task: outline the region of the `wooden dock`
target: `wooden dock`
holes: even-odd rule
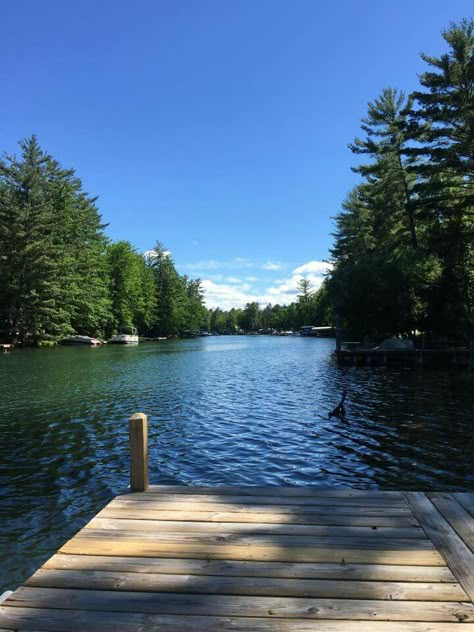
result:
[[[439,632],[474,631],[474,493],[434,493],[278,487],[221,487],[147,486],[146,443],[140,418],[134,417],[135,426],[131,428],[132,452],[136,457],[131,489],[145,489],[117,496],[0,606],[0,631],[61,632],[205,632],[229,631],[248,632]]]
[[[434,367],[459,367],[466,368],[473,365],[472,360],[472,353],[469,348],[431,349],[398,350],[394,349],[365,349],[356,347],[349,349],[343,349],[336,352],[337,361],[341,365],[360,366],[378,366],[397,365],[417,367],[417,366]]]

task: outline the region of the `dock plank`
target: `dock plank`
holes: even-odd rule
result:
[[[444,557],[449,566],[472,601],[474,597],[474,554],[463,541],[426,495],[420,492],[407,492],[406,497],[408,502],[418,520],[425,530],[432,541]]]
[[[285,618],[381,620],[403,621],[420,620],[436,622],[474,622],[474,604],[465,602],[428,602],[387,600],[319,599],[272,597],[236,596],[208,594],[204,596],[193,594],[172,593],[80,590],[49,588],[39,588],[22,586],[4,603],[11,607],[74,609],[94,611],[131,612],[184,615],[203,615],[237,617],[260,617],[265,616]]]
[[[306,562],[300,563],[194,559],[153,558],[93,555],[56,554],[43,565],[42,569],[75,570],[100,570],[116,572],[157,573],[188,575],[203,575],[286,578],[381,581],[422,582],[456,582],[455,577],[447,566],[421,566],[370,564],[312,563]]]
[[[136,518],[97,517],[91,520],[84,528],[91,529],[109,529],[129,531],[148,531],[156,533],[203,533],[263,535],[289,535],[327,537],[409,539],[426,539],[426,533],[419,527],[394,527],[315,525],[276,524],[268,523],[230,523],[223,521],[218,522],[175,520],[142,519]],[[109,513],[105,510],[99,515],[108,517]]]
[[[181,508],[183,504],[198,505],[209,503],[214,504],[228,504],[242,506],[247,505],[251,507],[255,505],[259,506],[266,505],[276,506],[280,505],[291,506],[295,505],[304,507],[311,506],[332,506],[336,503],[338,507],[348,506],[390,508],[408,510],[405,500],[401,498],[384,498],[367,496],[359,497],[320,497],[313,495],[293,497],[264,494],[258,496],[248,495],[192,494],[172,494],[160,493],[154,494],[147,491],[116,496],[116,500],[126,500],[131,498],[135,501],[141,501],[149,503],[178,503]]]
[[[131,530],[120,529],[117,523],[114,528],[85,528],[77,537],[96,539],[139,539],[156,543],[162,542],[172,544],[201,544],[213,546],[217,545],[252,546],[262,547],[267,546],[296,547],[357,548],[364,549],[371,548],[391,550],[403,550],[432,551],[436,549],[433,544],[428,538],[377,538],[366,536],[325,536],[282,534],[250,534],[235,532],[226,532],[224,527],[219,533],[183,532],[160,532],[152,530],[131,529]]]
[[[265,617],[259,618],[251,617],[233,618],[217,616],[196,616],[160,615],[129,612],[114,612],[26,608],[0,608],[0,620],[15,626],[16,632],[86,632],[164,632],[249,632],[461,632],[474,632],[474,623],[464,623],[460,629],[459,623],[437,622],[399,622],[377,621],[318,620],[316,626],[314,620],[297,618],[293,619],[280,619]]]
[[[474,520],[474,493],[463,492],[465,493],[457,493],[453,494],[454,498],[458,501],[471,516]]]
[[[474,522],[470,514],[465,510],[463,506],[458,503],[452,495],[441,493],[430,493],[428,497],[467,546],[474,552]]]
[[[402,528],[420,526],[412,514],[404,514],[400,516],[391,516],[384,512],[377,512],[359,513],[355,515],[324,509],[324,511],[284,511],[265,508],[266,511],[213,511],[192,511],[181,508],[180,510],[169,510],[161,508],[154,509],[140,504],[136,505],[131,501],[125,504],[113,501],[99,513],[96,517],[162,520],[197,522],[210,522],[265,523],[291,525],[303,524],[308,525],[392,527]]]
[[[212,543],[198,538],[185,540],[177,538],[160,539],[158,535],[130,532],[85,530],[61,547],[60,553],[115,555],[152,557],[186,557],[206,559],[221,559],[300,562],[362,563],[401,564],[430,566],[442,566],[446,564],[436,549],[422,549],[397,546],[391,548],[382,546],[378,548],[360,545],[354,542],[352,547],[347,545],[321,543],[319,547],[305,543],[285,546],[283,541],[259,543],[249,541]]]
[[[120,572],[106,571],[54,570],[40,569],[24,584],[28,586],[50,588],[57,588],[130,591],[139,592],[162,592],[199,594],[268,596],[286,596],[320,598],[337,598],[341,596],[341,583],[333,580],[305,579],[283,579],[264,577],[234,577],[174,574]],[[430,601],[462,601],[466,599],[466,594],[458,583],[397,582],[381,581],[355,581],[347,579],[344,584],[344,598],[358,599]]]
[[[194,486],[190,487],[183,485],[150,485],[147,491],[148,494],[158,493],[165,494],[203,495],[201,494],[226,495],[264,496],[266,495],[282,497],[312,497],[325,498],[390,499],[403,500],[403,494],[399,491],[361,490],[345,488],[308,486],[304,487],[278,486],[254,486],[250,485],[242,486]]]
[[[351,500],[352,504],[340,504],[331,499],[331,504],[320,505],[314,504],[303,505],[299,504],[287,504],[284,498],[284,504],[259,502],[244,503],[218,502],[201,502],[198,497],[193,501],[182,502],[178,500],[173,501],[161,498],[148,500],[138,499],[128,496],[119,496],[110,503],[112,507],[134,508],[141,510],[178,511],[211,512],[231,512],[246,513],[276,511],[290,515],[294,513],[315,514],[322,514],[326,515],[335,514],[344,515],[385,516],[396,516],[405,517],[411,515],[409,508],[404,505],[381,506],[377,505],[362,506]]]
[[[214,631],[279,632],[454,632],[461,629],[474,631],[474,608],[471,582],[474,554],[470,549],[474,518],[469,509],[472,496],[459,494],[387,492],[320,488],[204,487],[152,486],[149,491],[117,496],[0,606],[0,631],[31,632],[159,632]]]

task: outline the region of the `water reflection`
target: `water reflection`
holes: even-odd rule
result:
[[[2,456],[0,468],[0,567],[3,587],[15,587],[128,482],[127,418],[138,409],[150,415],[150,474],[153,482],[212,485],[219,484],[332,485],[368,488],[443,489],[473,489],[473,380],[465,373],[373,367],[339,369],[332,358],[333,341],[292,338],[232,338],[224,337],[94,349],[69,348],[17,351],[0,357],[0,375]],[[326,415],[338,402],[344,388],[348,390],[345,420]]]

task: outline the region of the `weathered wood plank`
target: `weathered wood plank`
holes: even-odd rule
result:
[[[112,612],[26,608],[16,607],[14,608],[0,608],[0,623],[12,625],[17,632],[27,631],[32,632],[44,631],[53,632],[155,632],[230,632],[461,632],[474,632],[474,623],[464,623],[460,628],[459,623],[419,622],[355,621],[339,620],[318,620],[316,626],[314,620],[297,618],[293,619],[261,618],[248,617],[234,618],[211,616],[194,616],[162,615],[124,612],[116,613]]]
[[[296,535],[300,536],[366,538],[426,539],[426,533],[419,527],[399,528],[394,527],[352,526],[334,526],[281,524],[261,523],[235,523],[195,521],[162,521],[158,520],[109,518],[96,517],[89,522],[85,528],[100,529],[109,529],[131,531],[148,531],[156,533],[214,533],[258,535]],[[107,511],[103,511],[100,516],[108,516]]]
[[[99,517],[161,520],[182,521],[193,521],[253,523],[292,524],[322,525],[395,527],[399,528],[417,526],[418,522],[410,513],[403,516],[390,516],[383,512],[379,512],[375,516],[371,512],[355,515],[347,515],[325,510],[316,512],[286,512],[276,511],[256,512],[245,511],[239,512],[203,511],[199,512],[183,510],[167,511],[169,510],[144,508],[140,505],[130,504],[117,504],[113,501],[96,516]]]
[[[198,495],[205,494],[225,495],[280,496],[302,497],[309,496],[324,498],[374,498],[403,500],[402,492],[396,491],[364,490],[310,486],[302,487],[280,486],[201,486],[171,485],[150,485],[147,493],[177,494],[194,494]]]
[[[381,581],[421,582],[456,582],[455,578],[447,566],[421,566],[370,564],[300,563],[188,559],[127,557],[75,555],[56,554],[46,562],[42,568],[64,570],[100,570],[116,572],[158,573],[192,575],[203,575],[292,578]]]
[[[81,531],[76,537],[105,541],[118,540],[124,541],[128,539],[141,540],[145,542],[162,543],[172,546],[179,544],[222,546],[263,547],[267,546],[291,548],[295,547],[322,548],[370,549],[406,551],[410,550],[419,551],[437,551],[432,542],[428,539],[351,537],[328,537],[285,535],[251,535],[234,533],[158,533],[151,531],[128,531],[116,529],[109,530],[88,528]]]
[[[458,493],[452,494],[455,498],[464,508],[472,517],[474,520],[474,493],[465,492],[463,493]]]
[[[470,603],[448,602],[430,602],[383,600],[317,599],[300,598],[211,595],[175,594],[171,593],[124,592],[21,587],[5,602],[8,606],[15,607],[69,609],[166,614],[227,616],[232,617],[263,617],[325,619],[454,622],[474,622],[474,605]]]
[[[434,543],[446,560],[450,568],[470,598],[474,600],[474,554],[461,539],[428,498],[422,492],[407,492],[405,496],[416,517]]]
[[[186,504],[191,506],[209,503],[217,505],[222,504],[255,506],[268,505],[278,505],[306,507],[311,506],[331,506],[336,505],[340,507],[349,506],[401,509],[408,510],[403,498],[388,499],[368,496],[362,497],[341,497],[337,498],[312,496],[301,496],[297,497],[287,496],[283,497],[278,495],[271,496],[267,494],[259,496],[243,495],[195,494],[169,494],[163,493],[155,494],[147,492],[118,495],[116,500],[129,499],[138,500],[151,503],[177,503],[181,505]]]
[[[0,630],[55,632],[108,632],[213,631],[350,632],[454,632],[461,622],[464,630],[474,629],[474,606],[452,571],[458,572],[459,559],[453,565],[450,547],[459,551],[459,543],[474,557],[460,536],[470,535],[473,527],[469,512],[456,496],[441,494],[426,495],[344,490],[285,488],[280,495],[280,488],[192,488],[161,486],[145,493],[126,494],[115,499],[0,607]],[[450,571],[440,551],[451,565]]]
[[[242,504],[202,502],[155,500],[145,500],[136,498],[137,494],[127,496],[119,496],[110,503],[107,507],[116,507],[168,511],[223,512],[241,513],[248,512],[257,512],[264,513],[270,510],[291,515],[294,513],[299,514],[327,514],[375,516],[410,516],[410,509],[405,506],[392,506],[388,507],[351,505],[341,505],[337,503],[330,505],[292,505],[260,503],[248,503]]]
[[[461,538],[466,545],[474,552],[474,521],[470,514],[449,494],[440,493],[427,495],[431,501]]]
[[[148,539],[133,538],[130,533],[122,537],[116,532],[106,532],[114,534],[114,538],[95,537],[96,531],[91,530],[88,536],[85,530],[61,547],[60,553],[72,554],[156,557],[165,557],[232,560],[307,562],[401,564],[428,566],[444,566],[445,562],[436,550],[398,549],[390,550],[382,549],[335,547],[296,546],[292,547],[279,545],[247,546],[222,543],[214,545],[208,543],[169,541],[156,541],[152,538]]]
[[[396,582],[359,581],[345,580],[343,587],[339,581],[310,579],[281,579],[273,578],[208,576],[165,574],[149,574],[128,572],[61,570],[50,570],[40,569],[24,584],[28,586],[51,588],[101,590],[109,591],[114,590],[140,592],[163,592],[197,594],[241,595],[264,596],[288,596],[314,598],[340,598],[342,589],[344,598],[361,599],[435,601],[464,601],[468,598],[458,583]]]

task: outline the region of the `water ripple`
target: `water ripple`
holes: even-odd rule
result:
[[[150,454],[150,477],[153,482],[205,485],[237,484],[349,486],[359,488],[474,489],[474,470],[472,466],[474,411],[473,378],[464,373],[380,368],[337,368],[331,353],[335,342],[328,340],[263,337],[253,338],[216,338],[146,344],[131,348],[24,350],[0,356],[2,458],[0,466],[0,551],[1,587],[14,588],[80,527],[84,525],[104,503],[128,484],[128,416],[139,409],[149,414]],[[344,388],[349,391],[346,420],[328,419],[327,413],[336,405]]]

